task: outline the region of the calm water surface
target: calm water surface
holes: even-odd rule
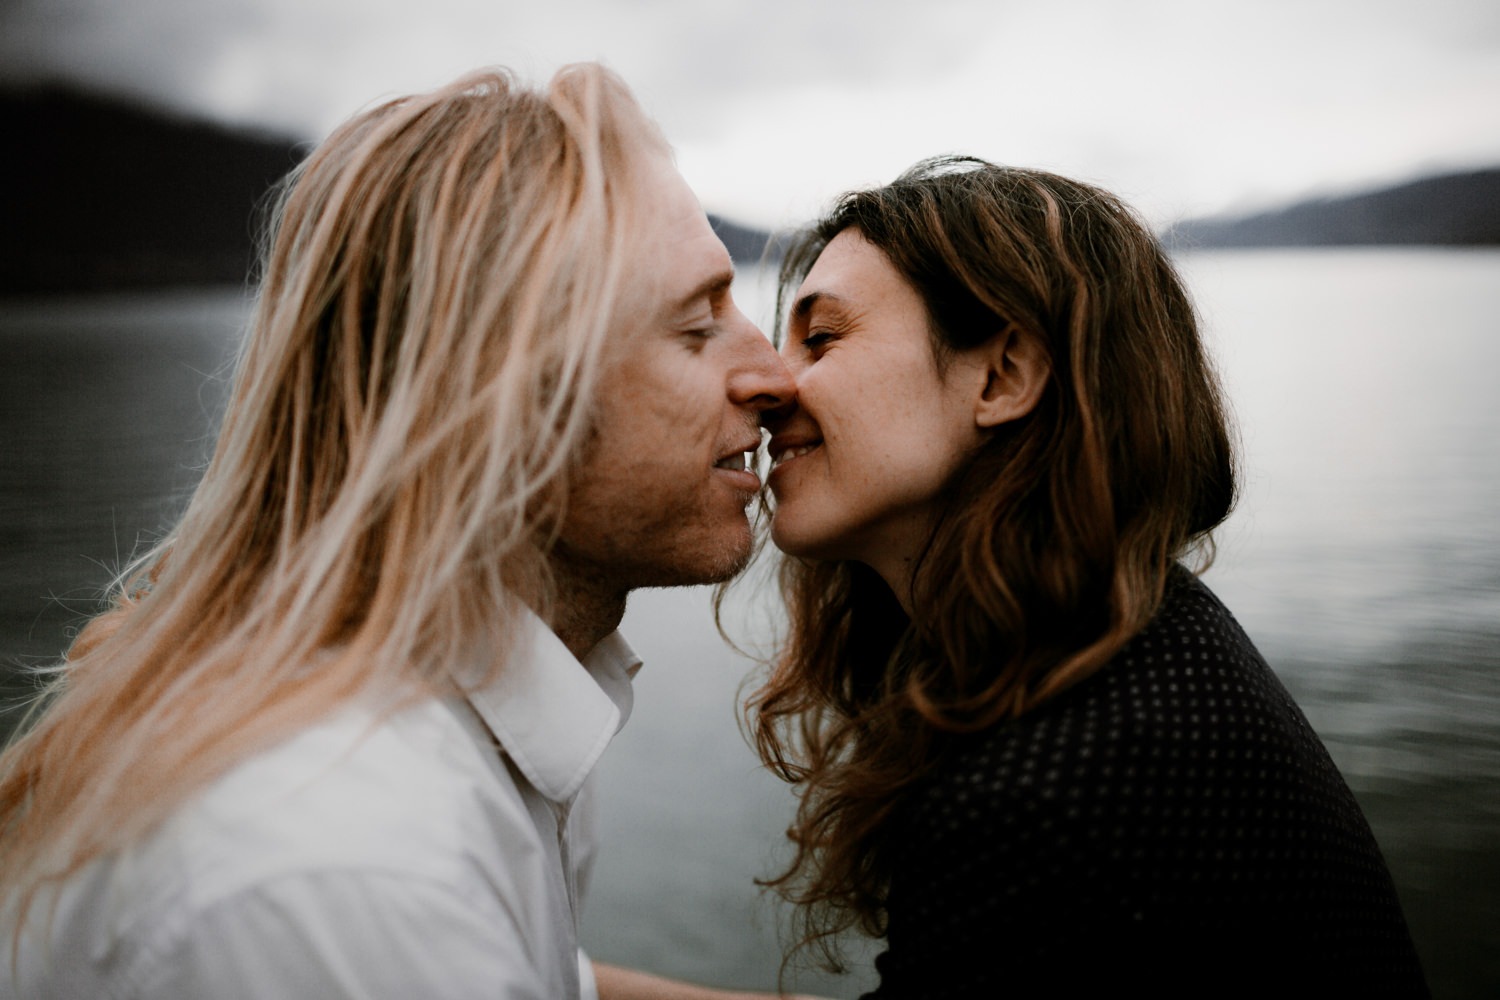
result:
[[[1500,994],[1500,399],[1493,386],[1500,361],[1500,251],[1371,250],[1200,253],[1182,258],[1241,428],[1245,492],[1206,579],[1233,609],[1306,711],[1364,805],[1394,872],[1437,997],[1489,997]],[[245,319],[246,301],[239,291],[188,292],[0,304],[0,651],[8,664],[53,659],[123,558],[170,523],[205,460],[223,391],[220,374]],[[751,662],[726,648],[710,622],[706,590],[641,593],[633,598],[624,628],[645,658],[634,717],[601,766],[606,841],[592,888],[584,941],[597,956],[725,986],[769,987],[775,980],[777,910],[751,883],[774,868],[792,801],[759,767],[737,730],[735,703]],[[731,601],[737,636],[750,645],[770,634],[774,610],[766,595],[746,586]],[[798,982],[829,996],[854,996],[871,982],[867,974],[838,979],[808,974]],[[764,284],[750,274],[749,312],[765,311]]]

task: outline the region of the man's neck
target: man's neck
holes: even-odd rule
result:
[[[569,567],[555,565],[556,599],[551,626],[555,634],[580,661],[605,637],[617,629],[624,613],[628,591],[610,584],[599,575]]]

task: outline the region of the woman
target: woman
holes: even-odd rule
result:
[[[1229,613],[1179,560],[1211,555],[1211,535],[1234,501],[1233,457],[1222,401],[1184,289],[1158,244],[1125,205],[1098,189],[1048,174],[949,157],[920,164],[887,187],[850,194],[793,245],[782,269],[781,350],[798,383],[798,404],[772,421],[773,541],[787,554],[780,577],[790,616],[788,644],[752,704],[752,728],[765,761],[801,791],[791,868],[770,883],[799,904],[806,937],[835,959],[831,936],[853,927],[886,938],[877,997],[1055,995],[1133,985],[1153,996],[1325,992],[1335,996],[1425,995],[1425,986],[1389,875],[1363,816],[1316,735]]]

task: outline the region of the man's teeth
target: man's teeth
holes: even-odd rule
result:
[[[749,453],[735,453],[718,460],[715,464],[716,468],[726,469],[740,471],[746,471],[748,468],[748,463]]]
[[[819,446],[820,442],[793,447],[786,450],[775,456],[773,460],[773,467],[791,459],[807,454],[815,449]]]

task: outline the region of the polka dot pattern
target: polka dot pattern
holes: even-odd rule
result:
[[[877,961],[882,986],[872,997],[1069,996],[1071,990],[1141,987],[1151,996],[1313,995],[1420,998],[1428,994],[1390,876],[1364,817],[1316,734],[1225,607],[1197,580],[1180,571],[1154,621],[1096,675],[1026,716],[955,740],[941,766],[900,808],[891,844],[888,949]]]

